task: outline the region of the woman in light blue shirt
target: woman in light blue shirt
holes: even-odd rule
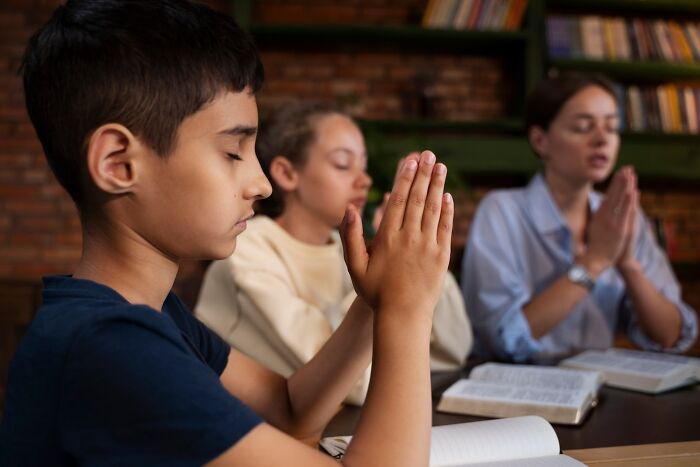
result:
[[[619,114],[613,88],[609,81],[598,75],[567,74],[541,82],[528,99],[526,117],[529,142],[543,164],[543,169],[525,188],[493,191],[481,202],[473,223],[463,264],[463,290],[476,338],[477,355],[515,361],[540,360],[567,355],[581,350],[611,347],[616,330],[625,329],[631,340],[642,349],[679,352],[691,346],[697,335],[696,313],[681,300],[679,286],[666,257],[655,242],[639,205],[636,176],[632,167],[623,167],[613,177],[605,196],[593,190],[593,184],[604,181],[613,170],[619,147]]]

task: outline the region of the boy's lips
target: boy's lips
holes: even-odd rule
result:
[[[254,216],[254,212],[251,212],[251,213],[237,222],[236,223],[235,225],[238,227],[239,226],[243,226],[244,228],[248,220],[252,218]]]

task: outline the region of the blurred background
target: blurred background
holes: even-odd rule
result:
[[[211,0],[206,3],[233,16],[255,37],[266,69],[266,83],[258,98],[261,113],[291,100],[308,99],[334,102],[350,112],[362,123],[369,154],[369,167],[376,184],[370,200],[376,203],[391,183],[397,160],[410,151],[430,148],[450,167],[450,188],[457,202],[452,269],[457,275],[472,216],[480,199],[491,189],[524,185],[540,166],[525,139],[522,116],[525,95],[540,78],[566,70],[598,71],[619,83],[619,99],[624,115],[620,163],[633,164],[638,172],[643,207],[682,284],[686,302],[700,311],[700,0],[254,0],[242,1]],[[81,253],[81,234],[76,209],[51,174],[24,108],[24,98],[18,69],[26,42],[60,2],[52,0],[2,0],[0,7],[0,405],[10,357],[40,301],[40,276],[50,274],[70,274]],[[188,305],[195,303],[206,262],[183,263],[175,288]],[[698,343],[692,352],[700,354]]]

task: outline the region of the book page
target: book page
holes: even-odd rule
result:
[[[668,353],[616,348],[611,348],[606,351],[608,354],[645,360],[649,360],[691,365],[695,370],[695,378],[700,381],[700,358],[696,358],[683,355],[673,354]]]
[[[469,375],[469,379],[524,387],[539,388],[550,390],[560,390],[567,391],[586,390],[594,394],[602,383],[602,376],[599,372],[548,367],[537,367],[529,365],[503,364],[497,363],[487,363],[475,367]]]
[[[619,373],[623,373],[647,376],[657,378],[663,378],[672,375],[687,364],[672,362],[638,358],[600,351],[587,351],[580,354],[562,361],[561,364],[566,366],[570,363],[574,366],[582,366],[588,368],[611,370]]]
[[[538,405],[559,406],[574,408],[584,407],[590,396],[590,392],[586,389],[566,390],[553,390],[541,388],[512,385],[513,386],[468,379],[464,379],[457,382],[443,393],[443,397],[465,398],[466,399],[488,401],[498,401],[507,404],[521,404],[525,403]]]
[[[433,427],[432,432],[430,466],[435,467],[457,466],[467,464],[539,457],[559,454],[559,443],[552,426],[541,417],[527,416],[520,417]]]

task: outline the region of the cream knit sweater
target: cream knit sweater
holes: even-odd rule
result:
[[[268,217],[258,216],[248,222],[247,230],[238,237],[235,254],[227,259],[213,262],[206,273],[195,310],[195,315],[230,344],[272,370],[286,377],[311,359],[339,325],[356,296],[343,259],[342,248],[338,234],[334,233],[331,244],[320,246],[307,244],[295,239]],[[472,333],[459,287],[449,273],[444,284],[442,296],[435,311],[431,340],[431,369],[436,370],[454,369],[463,366],[472,344]],[[361,404],[365,399],[370,373],[369,367],[348,397],[347,402]]]

